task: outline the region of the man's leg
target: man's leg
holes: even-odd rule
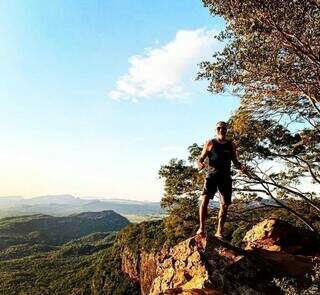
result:
[[[220,202],[220,206],[218,218],[218,223],[217,230],[215,236],[220,237],[222,237],[223,233],[224,225],[226,220],[228,207],[229,205],[221,203]]]
[[[226,221],[227,215],[228,207],[231,203],[232,189],[232,182],[231,178],[223,178],[218,182],[218,186],[220,194],[220,206],[218,218],[218,224],[216,234],[217,237],[222,237],[223,235],[224,225]]]
[[[205,221],[207,214],[207,209],[209,201],[209,197],[207,195],[203,195],[202,197],[201,204],[199,210],[199,218],[200,224],[199,228],[197,232],[197,234],[200,234],[204,232],[205,225]]]
[[[209,196],[214,196],[217,190],[217,185],[216,178],[213,176],[207,176],[203,187],[201,204],[199,210],[199,224],[200,222],[199,228],[197,232],[197,234],[203,233],[204,232],[205,224],[205,220],[207,216],[207,211],[208,205],[210,198]]]

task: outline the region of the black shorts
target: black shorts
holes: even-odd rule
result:
[[[221,176],[217,175],[213,174],[215,175],[208,175],[206,178],[204,185],[202,194],[205,195],[209,197],[209,199],[213,199],[214,195],[216,194],[217,190],[219,190],[220,196],[220,203],[224,204],[229,205],[231,204],[232,188],[232,180],[230,176]]]

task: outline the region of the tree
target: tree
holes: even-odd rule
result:
[[[201,152],[200,148],[195,144],[189,148],[190,155],[188,163],[183,160],[173,159],[166,165],[161,166],[159,173],[160,178],[164,179],[164,195],[161,201],[161,206],[167,209],[169,214],[167,218],[164,219],[164,229],[167,238],[172,245],[186,238],[191,236],[195,233],[198,222],[198,200],[201,194],[204,178],[203,173],[199,173],[197,168],[194,167],[194,162]]]
[[[254,172],[250,180],[240,176],[236,177],[239,191],[256,192],[266,194],[297,217],[308,227],[313,229],[312,225],[300,214],[278,200],[290,197],[300,198],[309,205],[320,215],[320,208],[315,199],[319,194],[320,174],[320,29],[320,1],[295,1],[283,0],[279,1],[263,0],[203,0],[204,5],[209,8],[210,14],[222,16],[226,21],[226,29],[218,35],[218,39],[226,43],[224,50],[214,54],[213,60],[201,63],[198,78],[209,80],[208,90],[214,92],[230,91],[240,97],[240,107],[230,120],[230,124],[234,138],[238,145],[242,159],[254,167]],[[314,191],[306,189],[303,183],[312,183],[317,187]]]
[[[301,140],[300,134],[294,134],[282,125],[272,121],[266,120],[257,121],[249,120],[241,111],[234,115],[230,121],[234,140],[237,144],[241,158],[252,166],[254,172],[249,179],[239,174],[234,178],[236,189],[241,192],[257,192],[265,195],[271,198],[279,206],[287,210],[298,218],[305,225],[310,229],[315,229],[302,213],[287,205],[286,199],[291,198],[299,198],[310,205],[320,218],[320,207],[315,198],[317,194],[311,191],[302,190],[303,182],[311,178],[306,168],[301,165],[301,162],[293,162],[287,155],[287,151],[291,152],[295,150]],[[303,150],[295,151],[292,157],[303,157],[303,153],[310,157],[311,151],[303,148]],[[243,126],[240,124],[243,120],[247,123]]]
[[[202,63],[199,77],[210,80],[209,90],[220,92],[230,86],[235,92],[241,95],[242,105],[249,103],[249,110],[261,115],[265,118],[269,116],[278,117],[284,114],[295,120],[300,119],[307,122],[313,126],[319,126],[319,119],[320,111],[319,106],[320,98],[319,94],[320,78],[320,1],[303,1],[283,0],[279,1],[265,0],[203,0],[204,5],[208,7],[211,14],[223,16],[227,23],[226,29],[219,35],[218,39],[229,42],[223,51],[214,55],[215,59],[214,63],[206,62]]]
[[[162,165],[159,171],[159,176],[165,180],[164,195],[161,201],[161,207],[166,208],[170,211],[178,204],[186,198],[191,200],[199,198],[202,187],[202,180],[201,174],[198,173],[198,169],[182,160],[175,159],[171,159],[167,165]]]

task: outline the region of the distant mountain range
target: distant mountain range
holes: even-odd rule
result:
[[[5,197],[0,197],[0,218],[10,216],[30,214],[48,214],[56,216],[63,216],[71,214],[89,211],[94,211],[113,210],[120,214],[158,214],[164,211],[160,208],[160,202],[137,201],[122,199],[102,199],[90,197],[90,199],[83,199],[70,195],[48,195],[46,196],[42,196],[31,198],[24,198],[19,196]]]
[[[95,212],[106,210],[112,210],[118,213],[126,216],[133,222],[137,222],[140,220],[130,217],[134,215],[139,216],[139,215],[144,216],[148,215],[153,216],[162,216],[165,214],[165,210],[160,207],[160,202],[156,202],[140,201],[124,199],[102,199],[91,197],[84,199],[70,195],[47,195],[31,198],[25,198],[18,196],[0,197],[0,218],[12,216],[28,215],[33,214],[46,214],[56,216],[64,216],[88,211]],[[259,198],[257,200],[249,202],[245,205],[249,208],[259,207],[263,205],[276,205],[272,200]],[[211,199],[210,204],[211,209],[219,207],[219,202]]]

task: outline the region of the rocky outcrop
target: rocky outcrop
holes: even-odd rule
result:
[[[122,257],[122,270],[128,274],[131,279],[140,282],[141,294],[145,295],[176,294],[241,295],[246,294],[250,295],[267,294],[282,294],[280,290],[270,283],[274,276],[286,276],[302,278],[306,273],[310,273],[315,263],[313,259],[315,252],[310,244],[304,248],[301,241],[316,240],[315,235],[301,230],[296,230],[288,225],[287,231],[284,223],[276,220],[269,220],[257,225],[245,236],[246,250],[235,247],[225,241],[216,238],[199,235],[190,238],[169,249],[164,247],[159,253],[148,253],[142,249],[139,255],[133,256],[128,249],[124,249]],[[300,233],[300,239],[294,239],[294,233]],[[306,253],[313,255],[300,255]],[[288,241],[284,235],[288,235]]]
[[[319,256],[320,252],[320,247],[319,238],[312,232],[302,228],[298,228],[278,219],[267,219],[257,224],[249,231],[248,231],[243,240],[245,244],[245,249],[247,250],[260,249],[270,251],[274,251],[283,252],[301,255]]]
[[[142,250],[138,255],[133,255],[129,249],[125,248],[122,253],[121,268],[123,272],[127,274],[130,278],[130,279],[140,283],[140,291],[142,295],[148,295],[151,287],[151,286],[157,275],[156,270],[158,261],[161,257],[161,253],[148,253]],[[165,250],[162,250],[163,253]]]
[[[245,248],[248,252],[261,257],[266,260],[268,260],[275,270],[287,276],[304,278],[306,273],[311,273],[314,265],[312,261],[314,257],[320,257],[320,245],[319,236],[315,233],[302,228],[295,227],[283,221],[275,219],[267,219],[257,224],[249,231],[248,231],[243,240],[245,244]]]
[[[139,262],[140,264],[139,257],[133,254],[128,248],[124,248],[123,251],[121,258],[121,270],[129,276],[131,280],[140,282],[140,267]]]
[[[182,289],[197,288],[201,289],[205,288],[209,280],[209,273],[204,262],[201,257],[204,248],[201,243],[206,241],[204,240],[200,240],[195,237],[177,245],[177,246],[170,250],[168,254],[159,261],[157,269],[157,276],[152,285],[150,292],[150,294],[159,294],[171,288]]]
[[[157,263],[156,256],[152,253],[143,253],[141,256],[141,269],[142,267],[140,274],[140,284],[141,294],[149,294],[150,289],[157,275]]]
[[[150,295],[169,294],[228,294],[232,295],[241,294],[269,294],[272,292],[276,295],[276,290],[268,282],[272,275],[270,267],[268,263],[252,255],[248,254],[244,251],[214,237],[209,238],[204,236],[198,235],[183,242],[172,248],[163,260],[158,262],[157,275],[150,289]]]

